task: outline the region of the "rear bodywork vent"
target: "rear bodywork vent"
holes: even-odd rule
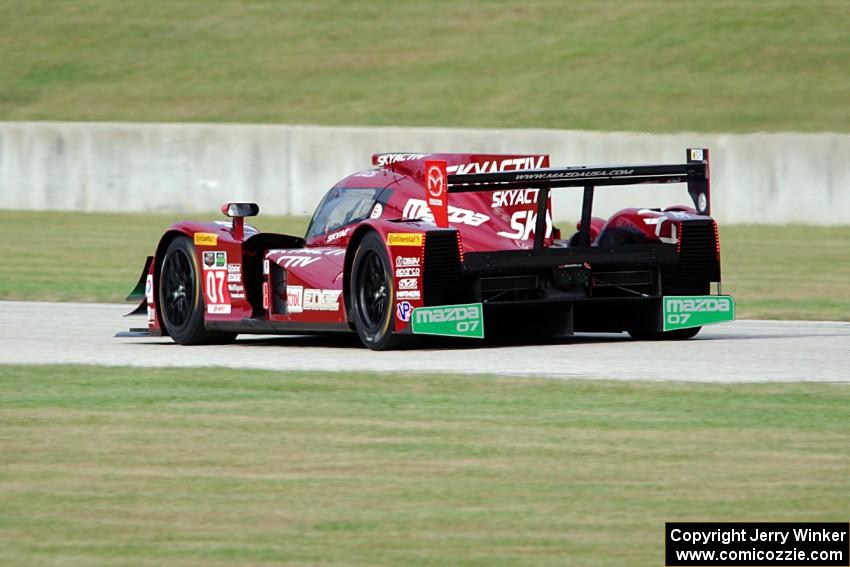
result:
[[[448,230],[444,231],[433,231],[426,233],[425,242],[423,282],[425,305],[441,305],[461,303],[467,300],[465,288],[462,284],[462,278],[459,245],[456,231]]]
[[[685,221],[680,224],[681,230],[679,247],[679,258],[677,263],[666,268],[664,272],[664,280],[672,279],[679,281],[720,281],[720,267],[717,255],[717,246],[716,233],[713,221],[709,220],[701,221]]]

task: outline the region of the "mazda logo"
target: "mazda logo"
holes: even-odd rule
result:
[[[442,173],[439,167],[431,167],[428,171],[428,192],[432,197],[439,198],[443,192],[443,184],[444,182]]]

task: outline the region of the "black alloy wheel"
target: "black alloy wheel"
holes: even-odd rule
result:
[[[237,334],[231,333],[208,331],[204,325],[204,301],[201,289],[201,278],[194,245],[188,237],[180,236],[171,241],[166,250],[159,273],[157,305],[160,312],[164,329],[175,342],[185,345],[223,343],[232,341]]]
[[[364,345],[371,349],[378,350],[388,349],[398,345],[401,339],[393,333],[394,293],[392,272],[390,266],[389,255],[381,238],[375,232],[369,232],[359,243],[352,266],[350,291],[351,299],[351,308],[350,317],[359,336]]]

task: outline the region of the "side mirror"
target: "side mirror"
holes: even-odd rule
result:
[[[256,216],[259,212],[259,206],[255,203],[226,203],[221,209],[224,214],[233,219],[232,226],[232,233],[236,239],[241,240],[244,238],[244,217],[249,216]]]
[[[259,212],[259,206],[255,203],[227,203],[222,206],[222,213],[231,218],[257,216]]]

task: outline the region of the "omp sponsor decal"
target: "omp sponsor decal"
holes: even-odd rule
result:
[[[420,266],[420,257],[414,257],[398,256],[396,259],[396,267],[416,266],[416,267]]]
[[[207,306],[207,312],[213,314],[229,314],[231,311],[229,291],[225,285],[226,272],[222,270],[216,270],[210,269],[205,272],[204,279],[204,290],[205,302]]]
[[[332,233],[327,236],[327,242],[331,242],[344,237],[350,232],[350,227],[342,230]]]
[[[420,268],[416,267],[411,267],[407,268],[397,268],[394,275],[398,278],[419,277],[420,275]]]
[[[377,165],[381,167],[391,164],[403,161],[418,160],[426,157],[426,154],[398,153],[394,154],[382,154],[377,156],[376,166]]]
[[[536,204],[537,202],[538,189],[513,189],[509,190],[496,191],[492,193],[491,207],[496,208],[510,206]]]
[[[391,246],[422,246],[423,240],[423,233],[388,233],[387,238],[387,244]]]
[[[418,278],[406,278],[399,280],[399,289],[418,289]]]
[[[489,216],[475,211],[460,208],[448,205],[448,219],[449,223],[460,224],[465,224],[477,227],[491,219]],[[434,217],[426,201],[419,199],[409,199],[405,205],[402,214],[403,218],[412,219],[420,219],[430,223],[434,223]]]
[[[303,293],[304,289],[303,286],[287,286],[286,289],[287,313],[299,313],[303,311]]]
[[[419,334],[479,338],[484,338],[482,303],[431,307],[423,307],[414,309],[411,319],[412,323],[412,333]]]
[[[400,321],[405,322],[409,322],[410,318],[413,308],[409,301],[400,301],[397,305],[397,317]]]
[[[734,320],[734,299],[730,296],[664,296],[663,301],[663,330],[666,331],[696,327],[711,324],[725,322]]]
[[[402,290],[398,291],[396,295],[400,299],[408,299],[419,300],[421,297],[421,293],[418,289],[416,290]]]
[[[515,211],[511,217],[510,224],[512,231],[500,231],[496,234],[503,237],[516,240],[526,240],[532,237],[535,231],[537,219],[537,213],[531,210]],[[552,233],[552,221],[549,213],[547,210],[545,220],[545,228],[546,226],[545,236],[550,237]]]
[[[304,289],[303,296],[304,301],[303,306],[303,310],[335,311],[339,311],[339,298],[341,294],[341,290],[314,289]]]
[[[545,156],[529,156],[527,157],[509,158],[501,160],[496,160],[474,163],[455,165],[447,167],[447,172],[451,174],[487,173],[522,170],[529,169],[536,169],[542,166]]]
[[[202,246],[213,246],[217,245],[218,234],[211,233],[199,232],[194,234],[194,244]]]
[[[153,275],[149,273],[146,277],[145,290],[145,295],[147,303],[150,304],[154,303],[154,294]]]
[[[202,262],[204,270],[223,270],[227,269],[227,256],[225,251],[204,251],[202,254]]]

